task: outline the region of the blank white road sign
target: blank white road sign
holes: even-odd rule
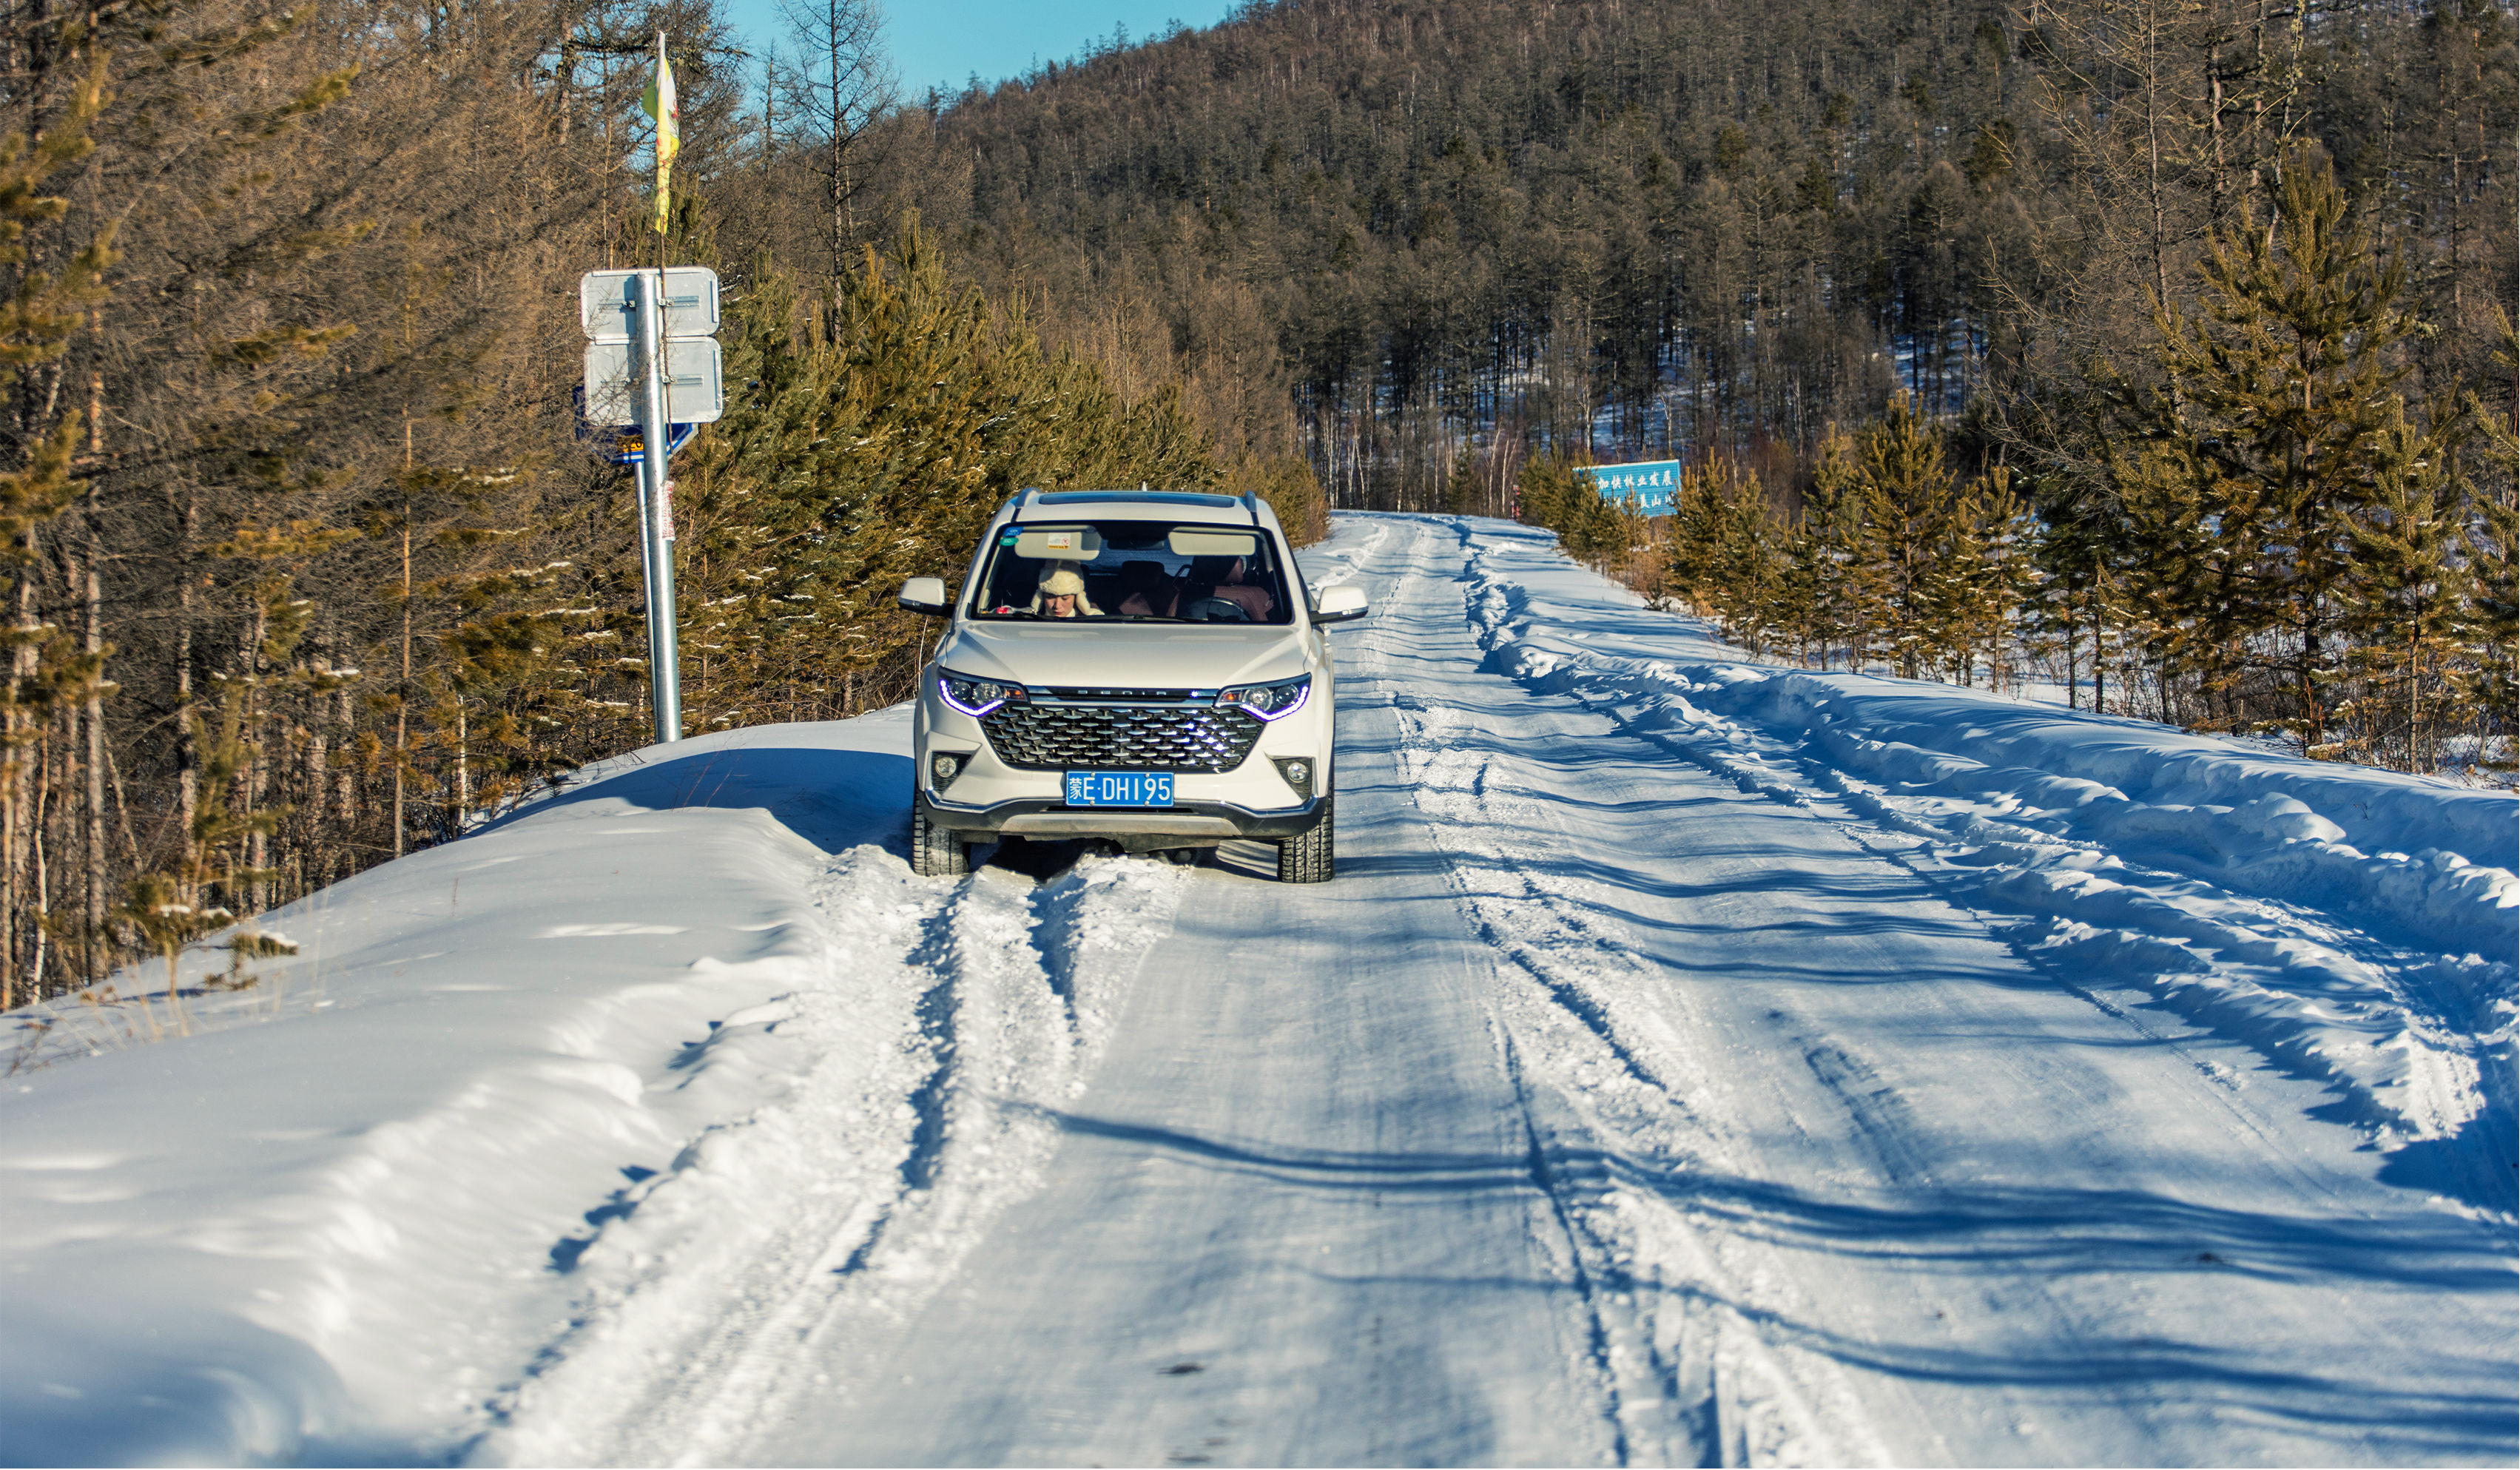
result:
[[[663,334],[669,337],[699,337],[713,335],[720,326],[718,278],[710,268],[698,266],[665,267]],[[625,342],[631,339],[635,319],[628,284],[634,276],[655,277],[653,271],[609,270],[586,273],[581,279],[581,320],[587,337],[598,342]]]
[[[722,355],[718,342],[708,337],[675,338],[666,342],[666,412],[670,423],[712,423],[723,417],[725,406]],[[628,342],[590,342],[585,351],[585,418],[593,425],[628,425],[636,423],[639,386],[632,374],[632,353]]]

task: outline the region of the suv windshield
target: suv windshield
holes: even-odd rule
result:
[[[982,619],[1064,619],[1258,624],[1290,623],[1292,609],[1271,536],[1258,528],[1134,520],[1010,524],[1001,529],[975,591],[971,614]]]

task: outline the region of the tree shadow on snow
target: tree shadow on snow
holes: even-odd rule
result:
[[[2006,1278],[2043,1285],[2080,1277],[2111,1282],[2194,1276],[2314,1293],[2347,1280],[2464,1300],[2488,1313],[2508,1294],[2509,1270],[2474,1223],[2435,1212],[2395,1219],[2279,1215],[2228,1209],[2143,1190],[1988,1184],[1851,1189],[1822,1194],[1788,1184],[1628,1158],[1594,1148],[1544,1142],[1526,1153],[1387,1152],[1292,1147],[1039,1107],[1063,1133],[1112,1141],[1195,1169],[1298,1190],[1373,1195],[1377,1202],[1533,1192],[1578,1201],[1624,1188],[1660,1197],[1697,1223],[1786,1251],[1866,1260],[1900,1275],[1954,1278],[1957,1304]],[[2516,1442],[2506,1358],[2482,1357],[2446,1334],[2428,1364],[2406,1361],[2407,1341],[2370,1354],[2339,1337],[2343,1353],[2292,1352],[2302,1344],[2261,1340],[2243,1314],[2189,1319],[2163,1312],[2125,1333],[2101,1330],[2038,1342],[1998,1330],[1959,1342],[1945,1328],[1920,1328],[1912,1341],[1862,1334],[1723,1296],[1717,1282],[1638,1278],[1620,1262],[1592,1277],[1592,1290],[1658,1297],[1739,1314],[1773,1340],[1792,1343],[1863,1371],[1939,1384],[2114,1399],[2136,1388],[2143,1399],[2186,1403],[2226,1423],[2259,1421],[2336,1446],[2346,1458],[2508,1459]],[[1428,1289],[1577,1290],[1571,1278],[1426,1279]],[[2366,1376],[2334,1370],[2366,1355],[2376,1370]],[[1340,1277],[1357,1285],[1406,1283],[1418,1277]]]

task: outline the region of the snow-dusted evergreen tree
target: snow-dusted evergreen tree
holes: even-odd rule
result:
[[[2469,608],[2462,598],[2461,532],[2467,488],[2455,473],[2451,452],[2431,434],[2402,423],[2384,431],[2402,442],[2384,448],[2366,511],[2349,523],[2354,568],[2341,594],[2344,629],[2353,642],[2345,662],[2344,695],[2334,710],[2330,726],[2348,751],[2366,759],[2378,756],[2390,764],[2422,770],[2436,764],[2438,737],[2455,689],[2445,676],[2460,652],[2461,634],[2469,623]]]
[[[2133,618],[2125,598],[2129,532],[2113,498],[2104,488],[2085,487],[2079,491],[2047,495],[2030,544],[2035,585],[2026,598],[2024,631],[2034,652],[2060,660],[2069,707],[2105,708],[2111,688],[2110,669]]]
[[[1598,567],[1626,556],[1637,530],[1620,509],[1605,500],[1588,477],[1576,472],[1590,458],[1560,453],[1552,449],[1525,460],[1516,479],[1521,520],[1554,529],[1568,554],[1589,564]]]
[[[1832,647],[1845,646],[1850,667],[1862,668],[1877,651],[1907,676],[1948,673],[1964,683],[2008,666],[2021,604],[2035,582],[2033,518],[2002,470],[1964,482],[1946,464],[1945,433],[1903,397],[1884,420],[1852,436],[1832,430],[1824,440],[1815,477],[1799,511],[1789,516],[1774,505],[1757,474],[1728,455],[1708,454],[1686,467],[1662,546],[1662,592],[1687,602],[1752,649],[1788,648],[1802,661],[1830,662]]]
[[[1831,647],[1844,647],[1849,667],[1860,669],[1866,661],[1868,642],[1863,596],[1851,572],[1864,543],[1861,497],[1856,468],[1857,451],[1854,437],[1832,424],[1822,439],[1812,486],[1806,495],[1790,538],[1787,582],[1794,591],[1800,640],[1824,670],[1829,666]]]

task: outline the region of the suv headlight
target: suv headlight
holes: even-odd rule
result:
[[[1300,710],[1308,700],[1311,678],[1306,674],[1290,680],[1235,687],[1221,690],[1215,699],[1216,706],[1239,708],[1265,722],[1276,721]]]
[[[974,718],[982,717],[1007,703],[1027,701],[1028,695],[1026,689],[1019,685],[974,678],[940,670],[936,680],[938,695],[949,707]]]

